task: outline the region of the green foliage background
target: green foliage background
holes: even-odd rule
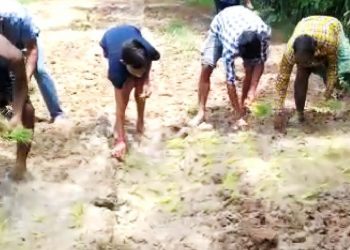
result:
[[[350,34],[350,0],[251,0],[253,4],[265,21],[274,26],[282,28],[286,33],[290,33],[294,28],[294,26],[301,18],[312,15],[328,15],[336,17],[341,20],[348,35]],[[204,7],[214,8],[214,0],[185,0],[187,3]]]
[[[295,0],[291,1],[287,0],[252,0],[254,4],[259,10],[261,14],[266,21],[271,24],[279,24],[285,22],[291,22],[294,24],[298,22],[301,18],[312,15],[328,15],[336,17],[343,22],[344,28],[349,35],[350,27],[350,0]]]

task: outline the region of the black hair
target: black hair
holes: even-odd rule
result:
[[[132,39],[123,43],[121,57],[125,64],[131,65],[132,66],[137,69],[144,67],[147,65],[147,58],[145,49],[141,43],[134,39]]]
[[[316,40],[310,36],[308,35],[301,35],[296,38],[293,44],[293,47],[294,53],[312,55],[314,55],[316,48]]]
[[[244,32],[243,32],[239,39],[238,43],[239,45],[239,55],[244,59],[255,59],[260,57],[261,51],[261,40],[256,32],[250,31],[246,31]]]

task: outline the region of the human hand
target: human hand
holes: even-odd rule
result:
[[[9,122],[10,128],[23,127],[21,116],[21,114],[14,114],[12,118],[11,118]]]
[[[143,87],[143,90],[140,96],[140,97],[145,99],[149,98],[152,94],[152,89],[150,85],[149,84],[145,84]]]
[[[324,97],[326,101],[330,99],[332,96],[332,91],[331,91],[328,89],[327,88],[324,94]]]

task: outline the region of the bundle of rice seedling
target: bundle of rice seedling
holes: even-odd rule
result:
[[[271,104],[267,103],[255,103],[254,105],[253,103],[251,110],[253,115],[258,118],[265,118],[271,115],[272,113],[272,108]]]
[[[33,134],[32,130],[24,128],[19,127],[12,129],[11,128],[8,122],[4,119],[0,118],[0,137],[4,139],[9,141],[13,141],[21,143],[30,143],[32,139],[33,135]]]

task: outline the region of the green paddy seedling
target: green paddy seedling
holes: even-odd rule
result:
[[[85,208],[84,204],[80,203],[76,203],[71,209],[71,215],[73,220],[73,224],[72,224],[71,228],[80,228],[83,226],[83,222],[85,213]]]
[[[330,99],[332,100],[328,100],[325,104],[325,106],[329,108],[332,111],[338,111],[342,109],[342,102],[339,101],[334,99]]]
[[[271,115],[272,113],[272,108],[271,104],[267,103],[255,103],[252,107],[251,111],[254,116],[261,119],[265,118]]]
[[[0,136],[4,139],[9,141],[13,141],[21,143],[30,143],[33,137],[33,133],[32,130],[24,128],[18,127],[11,129],[11,128],[8,122],[4,119],[0,119]]]
[[[13,141],[20,143],[26,144],[31,142],[33,135],[33,134],[32,130],[24,128],[16,128],[6,133],[3,136],[6,140]]]

